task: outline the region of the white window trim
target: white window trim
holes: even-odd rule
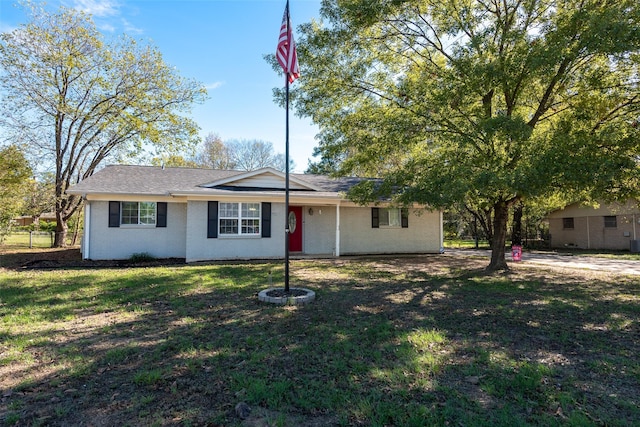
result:
[[[259,202],[218,202],[218,238],[260,238],[262,231],[262,204]],[[237,220],[237,233],[222,233],[221,222],[226,219]],[[253,233],[242,233],[242,219],[247,220],[258,220],[257,232]],[[238,214],[236,217],[224,216],[221,214],[223,204],[233,204],[237,205],[237,210]],[[258,215],[255,217],[242,217],[242,209],[243,205],[257,205],[258,209]]]
[[[134,201],[136,202],[128,201],[120,201],[120,227],[125,228],[151,228],[156,227],[157,223],[157,202],[146,202]],[[137,218],[138,222],[135,224],[125,223],[123,222],[124,208],[124,203],[136,203],[137,207]],[[141,217],[140,212],[140,207],[141,203],[152,203],[154,207],[153,216],[154,220],[153,223],[141,223],[140,220]]]
[[[402,215],[401,208],[379,208],[378,228],[387,228],[391,229],[402,228]],[[396,211],[397,215],[398,225],[389,225],[390,219],[390,211]],[[383,224],[383,215],[386,215],[387,224]]]

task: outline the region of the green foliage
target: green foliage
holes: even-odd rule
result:
[[[15,217],[21,213],[29,186],[29,179],[31,175],[31,169],[21,149],[15,145],[11,145],[0,149],[0,244],[11,229],[11,222]]]
[[[146,144],[164,155],[174,155],[198,144],[197,124],[186,116],[192,104],[203,100],[206,92],[200,83],[182,78],[173,68],[164,63],[161,53],[153,46],[141,44],[126,35],[116,40],[106,40],[96,27],[90,16],[73,9],[62,7],[56,12],[49,12],[34,4],[29,3],[33,20],[13,31],[1,34],[0,55],[0,85],[2,92],[0,123],[10,136],[33,141],[28,149],[55,170],[55,208],[59,218],[55,246],[64,246],[68,221],[81,205],[81,197],[65,195],[66,188],[79,180],[89,177],[107,158],[116,161],[138,155]]]
[[[152,166],[180,167],[195,168],[199,167],[198,163],[194,161],[186,159],[180,155],[173,155],[166,157],[154,157],[151,161]]]
[[[383,177],[384,185],[365,184],[352,195],[359,203],[393,195],[397,203],[421,203],[440,208],[464,206],[485,220],[488,237],[495,242],[491,265],[496,268],[506,267],[503,253],[495,252],[504,246],[509,208],[516,202],[562,194],[568,199],[595,197],[623,199],[640,192],[637,157],[640,147],[638,80],[640,41],[640,6],[634,0],[549,2],[544,0],[492,2],[471,2],[460,0],[379,2],[334,0],[323,3],[322,15],[326,22],[303,24],[297,49],[305,72],[292,96],[297,112],[312,119],[321,128],[318,166],[333,165],[339,174]]]
[[[150,254],[145,252],[141,252],[143,253],[135,253],[130,256],[129,261],[134,263],[141,262],[147,262],[155,260],[156,258]]]
[[[44,213],[53,212],[55,207],[55,176],[50,173],[44,173],[39,179],[35,179],[29,182],[29,190],[25,196],[24,208],[22,214],[29,215],[36,220],[34,224],[34,230],[51,231],[55,231],[55,223],[53,230],[47,227],[46,223],[40,224],[39,217]]]
[[[149,370],[145,369],[135,374],[133,378],[133,382],[138,385],[151,386],[158,383],[162,381],[164,373],[161,369],[153,369]]]

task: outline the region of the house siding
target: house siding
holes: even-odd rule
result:
[[[178,257],[185,258],[187,262],[217,260],[282,258],[284,254],[284,203],[271,203],[271,237],[267,238],[259,236],[207,237],[208,200],[192,200],[185,203],[168,203],[167,228],[130,226],[108,227],[109,201],[91,201],[89,255],[90,259],[126,259],[135,253],[147,253],[158,258]],[[410,209],[408,228],[371,228],[371,207],[341,207],[340,208],[340,255],[408,253],[439,253],[441,244],[440,213]],[[336,255],[336,206],[293,205],[303,207],[303,253],[307,255]],[[311,207],[313,214],[308,213]]]
[[[109,201],[91,201],[90,216],[90,233],[85,233],[90,239],[88,247],[89,253],[84,253],[83,257],[95,260],[116,259],[127,259],[136,253],[146,253],[157,258],[185,258],[186,250],[186,242],[185,237],[186,233],[187,203],[167,203],[167,227],[122,226],[108,228],[109,216]]]
[[[410,253],[439,253],[441,244],[440,233],[440,221],[439,212],[421,211],[409,209],[408,228],[372,228],[371,217],[371,207],[358,207],[356,208],[341,208],[341,254]]]
[[[640,223],[634,227],[634,218],[637,223],[640,216],[631,214],[632,215],[616,215],[617,227],[613,228],[608,228],[604,227],[604,216],[574,217],[574,229],[563,229],[563,225],[562,218],[549,218],[549,229],[551,237],[551,246],[555,248],[572,247],[588,249],[628,250],[630,247],[630,241],[638,238],[637,234]]]
[[[219,260],[265,258],[275,258],[284,257],[284,204],[272,203],[271,220],[271,237],[265,238],[258,236],[242,236],[207,238],[207,223],[208,201],[189,201],[187,209],[186,248],[186,261],[191,262],[207,260]]]
[[[603,204],[596,208],[575,204],[568,206],[564,209],[553,212],[548,217],[552,248],[572,247],[588,249],[630,250],[631,240],[640,239],[640,213],[635,202],[631,201],[625,204],[617,204],[607,205]],[[616,216],[616,227],[604,227],[604,216]],[[574,224],[574,229],[563,229],[563,218],[573,218]]]
[[[336,206],[303,206],[303,250],[305,254],[314,255],[330,255],[335,254],[336,232]],[[313,209],[313,214],[309,215],[309,209]],[[344,208],[341,208],[341,215],[343,214]]]

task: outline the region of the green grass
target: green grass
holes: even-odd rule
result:
[[[633,425],[640,417],[640,340],[640,283],[634,278],[580,272],[567,274],[521,268],[507,274],[487,275],[481,272],[482,260],[429,256],[415,258],[292,262],[292,283],[315,289],[318,300],[303,307],[282,307],[258,303],[256,293],[267,286],[270,272],[274,283],[282,282],[282,265],[269,263],[198,265],[145,268],[0,271],[0,384],[12,392],[0,402],[0,425],[75,425],[91,420],[104,425],[242,425],[233,408],[242,400],[253,408],[252,414],[267,425],[474,426]]]
[[[640,253],[633,253],[627,250],[616,250],[618,251],[610,250],[595,250],[573,249],[558,249],[557,252],[559,253],[570,254],[574,256],[581,256],[603,258],[607,258],[621,260],[640,260]]]
[[[602,258],[607,258],[619,260],[625,260],[640,261],[640,253],[632,253],[627,250],[616,250],[592,249],[594,250],[563,248],[559,249],[547,249],[546,252],[553,253],[569,254],[575,256],[580,256]],[[475,249],[475,241],[468,239],[448,239],[450,238],[444,240],[443,244],[445,249]],[[490,249],[488,241],[484,240],[479,241],[478,249],[482,249],[486,250]],[[506,248],[508,254],[510,250],[510,242],[507,240]],[[539,250],[540,253],[546,250]]]
[[[444,248],[459,249],[471,249],[476,247],[475,240],[465,239],[454,239],[448,238],[443,241]],[[488,249],[490,248],[488,240],[478,240],[478,249]]]
[[[30,242],[33,248],[50,248],[52,244],[52,238],[51,233],[42,233],[38,232],[33,234],[30,239],[29,232],[12,232],[4,238],[2,245],[9,247],[29,247]]]

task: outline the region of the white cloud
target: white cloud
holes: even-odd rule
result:
[[[219,81],[218,82],[210,83],[205,85],[205,89],[210,90],[214,90],[225,84],[225,82]]]
[[[119,11],[120,5],[117,1],[109,0],[74,0],[74,8],[97,17],[107,17],[119,15]]]
[[[114,33],[116,29],[115,28],[113,25],[106,23],[99,23],[101,24],[96,23],[97,27],[102,31],[105,32]]]
[[[124,32],[129,35],[139,35],[144,33],[144,29],[143,31],[142,29],[137,27],[129,21],[123,18],[122,20],[122,24],[124,28]]]

